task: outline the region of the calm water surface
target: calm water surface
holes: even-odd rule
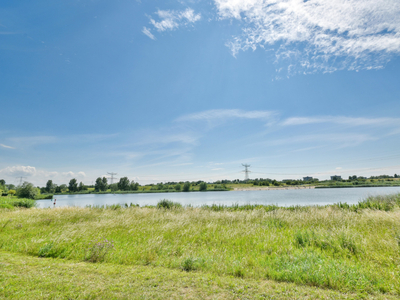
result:
[[[349,204],[355,204],[359,201],[371,195],[383,195],[400,193],[400,187],[372,187],[368,188],[344,188],[322,189],[284,190],[254,191],[205,192],[137,194],[100,194],[70,195],[55,195],[57,207],[64,206],[77,206],[84,207],[88,205],[104,205],[121,204],[121,205],[133,203],[141,206],[148,205],[156,205],[161,199],[166,199],[186,205],[196,206],[218,204],[225,205],[240,204],[259,204],[268,205],[273,204],[281,206],[303,205],[324,205],[345,202]],[[52,200],[40,200],[36,202],[40,208],[52,207]]]

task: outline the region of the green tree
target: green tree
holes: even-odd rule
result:
[[[12,189],[8,191],[8,193],[10,196],[14,196],[16,193],[16,191]]]
[[[102,179],[102,191],[107,191],[108,187],[108,184],[107,179],[108,178],[104,177]]]
[[[96,180],[95,185],[95,191],[98,192],[102,190],[102,180],[99,176]]]
[[[124,177],[120,178],[120,179],[118,183],[118,189],[122,191],[128,191],[130,188],[130,182],[128,178],[127,177]]]
[[[118,191],[118,183],[112,183],[114,184],[110,184],[109,187],[112,192]]]
[[[107,178],[106,177],[100,178],[102,177],[98,177],[96,180],[95,187],[95,191],[97,192],[102,191],[106,191],[108,188]]]
[[[103,182],[101,177],[99,177],[96,179],[95,186],[95,191],[98,192],[103,190]]]
[[[56,186],[55,189],[55,193],[62,193],[62,191],[61,186]]]
[[[190,190],[190,186],[191,186],[189,182],[187,182],[189,181],[185,182],[183,186],[183,190],[184,192],[188,192]]]
[[[80,182],[78,188],[79,191],[83,191],[88,189],[87,188],[83,183],[84,182]]]
[[[48,180],[46,184],[46,192],[51,193],[54,191],[54,186],[52,180]]]
[[[12,184],[9,184],[5,186],[10,190],[12,189],[15,190],[16,190],[16,186]]]
[[[66,184],[61,184],[60,186],[61,192],[66,192],[68,188]]]
[[[16,192],[17,196],[20,198],[24,198],[35,199],[36,196],[40,193],[38,189],[31,183],[27,182],[25,182],[20,186],[19,186]]]
[[[181,191],[181,185],[180,184],[176,184],[175,187],[174,187],[176,191]]]
[[[207,189],[207,183],[205,182],[201,182],[199,188],[200,191],[206,191]]]
[[[136,191],[137,190],[138,190],[140,185],[136,182],[136,183],[132,180],[130,184],[130,190]]]
[[[78,190],[78,184],[76,179],[74,178],[69,181],[69,185],[68,188],[70,192],[77,192]]]
[[[0,182],[0,186],[5,186],[6,182],[4,179],[1,179]]]

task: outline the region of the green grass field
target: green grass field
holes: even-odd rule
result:
[[[79,293],[79,298],[124,298],[128,295],[132,298],[221,298],[259,299],[360,298],[394,299],[400,296],[400,195],[372,198],[356,206],[300,207],[284,208],[253,206],[231,208],[217,207],[160,209],[148,207],[73,208],[37,209],[0,209],[0,265],[1,285],[0,296],[22,298],[39,294],[46,298],[68,298],[71,293]]]

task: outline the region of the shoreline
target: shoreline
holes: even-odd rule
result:
[[[238,188],[234,188],[233,191],[251,191],[260,190],[258,191],[265,190],[290,190],[309,189],[314,189],[317,187],[313,186],[308,186],[306,187],[302,186],[298,186],[296,187],[254,187]]]

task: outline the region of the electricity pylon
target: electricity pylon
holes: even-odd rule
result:
[[[110,184],[113,184],[114,176],[115,175],[117,175],[117,173],[109,172],[106,173],[110,175],[111,175],[110,180]]]
[[[252,172],[247,169],[251,166],[247,164],[243,164],[241,165],[245,167],[245,170],[241,172],[244,172],[245,174],[245,181],[249,180],[249,173]]]

